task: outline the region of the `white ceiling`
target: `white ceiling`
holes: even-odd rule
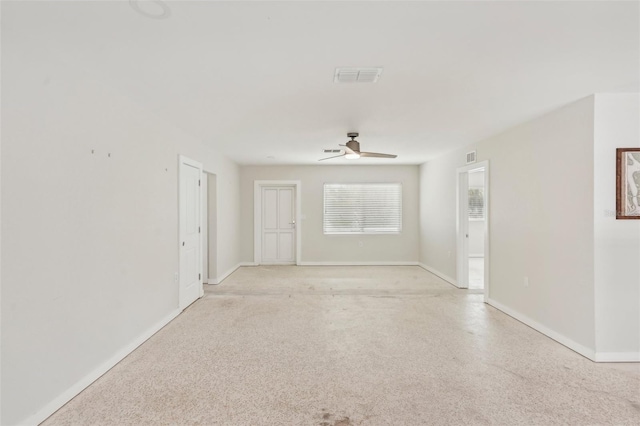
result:
[[[80,64],[152,111],[243,164],[317,164],[324,148],[334,148],[347,141],[346,132],[357,130],[363,150],[399,154],[396,160],[365,160],[370,164],[419,164],[439,154],[482,139],[592,93],[639,90],[639,2],[258,2],[166,2],[172,14],[168,19],[152,19],[137,13],[127,2],[97,3],[92,2],[3,5],[3,25],[23,25],[26,32],[46,34],[47,48]],[[334,68],[340,66],[385,67],[378,84],[333,84]],[[354,164],[339,158],[322,164]]]

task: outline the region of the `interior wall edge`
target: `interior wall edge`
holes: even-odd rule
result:
[[[135,350],[179,315],[183,311],[176,309],[162,319],[132,342],[124,347],[92,371],[32,415],[17,423],[20,425],[37,425],[41,423],[89,386]]]
[[[206,284],[216,285],[221,283],[229,276],[234,272],[241,267],[248,266],[255,266],[257,265],[252,262],[239,262],[233,267],[228,270],[224,273],[215,278],[211,278],[210,277]]]
[[[435,275],[449,283],[457,287],[457,280],[439,271],[438,270],[427,265],[425,263],[419,262],[418,265],[419,266],[428,272],[429,272]]]
[[[506,314],[524,324],[552,339],[579,354],[593,361],[597,361],[595,350],[587,347],[557,332],[542,324],[519,312],[491,298],[487,299],[487,304]]]

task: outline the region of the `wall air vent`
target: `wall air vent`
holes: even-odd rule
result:
[[[340,153],[343,151],[339,149],[324,149],[323,152],[326,153]]]
[[[466,155],[466,164],[476,163],[476,151],[471,151],[473,152],[468,152]]]
[[[334,75],[334,83],[373,83],[377,82],[382,73],[383,69],[382,67],[368,67],[366,68],[336,68]]]

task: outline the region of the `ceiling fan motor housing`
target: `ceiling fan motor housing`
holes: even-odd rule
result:
[[[356,140],[351,140],[346,143],[346,146],[350,149],[355,152],[360,152],[360,146],[359,142],[355,141]]]

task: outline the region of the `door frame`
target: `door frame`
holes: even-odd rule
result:
[[[485,216],[484,227],[484,301],[487,302],[489,298],[490,280],[490,209],[489,160],[482,161],[457,168],[456,173],[456,283],[457,288],[468,288],[468,240],[465,236],[468,232],[468,180],[462,179],[462,175],[480,169],[484,169],[484,212]]]
[[[208,284],[209,270],[208,264],[209,252],[209,240],[208,235],[209,231],[208,226],[208,184],[208,176],[206,170],[202,170],[200,190],[201,192],[202,213],[201,222],[201,246],[202,254],[201,252],[202,264],[202,276],[203,284]]]
[[[295,230],[296,237],[295,238],[296,243],[295,254],[295,264],[299,265],[301,261],[301,231],[302,227],[301,220],[301,180],[256,180],[254,183],[254,264],[259,265],[262,261],[262,188],[272,186],[291,186],[295,187],[295,219],[296,223]]]
[[[185,302],[184,298],[182,282],[183,273],[184,266],[182,265],[181,242],[184,240],[181,227],[181,190],[182,176],[184,172],[184,165],[193,167],[199,170],[200,182],[202,181],[203,171],[203,164],[179,154],[178,163],[178,239],[177,243],[178,251],[178,264],[179,268],[178,277],[178,305],[180,310],[184,309],[192,303],[193,301]],[[203,279],[202,248],[202,211],[203,207],[202,186],[200,183],[198,193],[200,213],[198,216],[200,223],[199,241],[198,245],[201,251],[198,263],[198,268],[200,276],[200,285],[199,297],[204,296]]]

